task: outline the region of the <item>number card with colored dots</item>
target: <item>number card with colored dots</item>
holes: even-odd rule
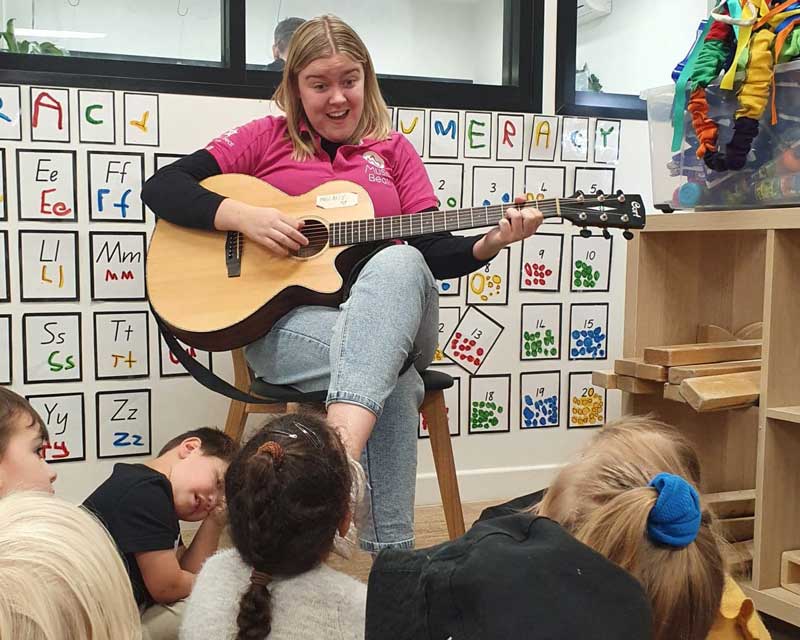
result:
[[[469,306],[449,339],[443,354],[448,357],[471,374],[476,374],[485,361],[503,330],[503,326],[474,306]]]
[[[511,398],[510,393],[511,375],[501,375],[499,376],[474,376],[470,378],[469,409],[469,434],[493,432],[510,432],[509,410]]]
[[[151,391],[148,389],[96,392],[97,458],[110,458],[151,455]]]
[[[576,292],[583,292],[590,291],[609,292],[613,237],[607,240],[599,234],[584,238],[578,235],[573,235],[572,240],[571,291]]]
[[[459,296],[461,292],[461,278],[453,278],[455,279],[438,280],[437,283],[439,294],[441,296]]]
[[[537,233],[532,236],[523,240],[521,254],[520,281],[519,289],[523,291],[529,290],[533,291],[556,292],[560,291],[561,281],[561,272],[564,236],[560,234]]]
[[[562,308],[561,304],[523,304],[521,308],[521,352],[520,359],[525,360],[558,360],[561,356],[561,322]]]
[[[84,401],[83,393],[64,394],[30,395],[26,397],[45,423],[50,439],[44,445],[44,458],[48,463],[52,463],[81,460],[85,460],[85,434]]]
[[[464,164],[432,163],[426,163],[425,166],[434,189],[434,193],[438,201],[437,207],[441,210],[457,209],[461,207],[463,188]]]
[[[592,372],[575,372],[569,374],[569,417],[568,428],[578,428],[602,426],[606,420],[606,390],[592,385]]]
[[[510,250],[507,246],[488,264],[479,270],[469,275],[468,280],[467,303],[477,305],[508,305],[509,261]]]
[[[562,198],[566,196],[566,168],[553,166],[526,166],[524,173],[524,191],[527,198],[536,201],[543,199]],[[546,219],[544,224],[563,224],[563,219],[555,217]]]
[[[615,168],[595,168],[577,167],[575,171],[575,191],[581,191],[586,194],[594,194],[601,190],[605,195],[614,194]]]
[[[559,427],[560,423],[560,383],[561,375],[559,371],[548,371],[550,372],[524,373],[520,376],[520,403],[521,428],[525,429]]]
[[[451,437],[460,436],[461,412],[461,378],[455,377],[453,386],[444,390],[444,398],[448,422],[448,426]],[[418,438],[430,438],[427,422],[421,412],[420,417]]]
[[[50,222],[68,221],[75,222],[77,217],[76,152],[71,150],[25,150],[17,149],[17,185],[19,201],[19,219]]]
[[[485,167],[477,166],[473,168],[472,193],[472,207],[483,207],[495,205],[510,204],[514,201],[514,167]]]
[[[426,126],[426,111],[423,109],[398,109],[397,118],[397,130],[403,134],[409,141],[415,149],[421,158],[424,154],[424,146]]]
[[[82,381],[81,337],[81,313],[50,314],[33,313],[23,315],[22,321],[23,333],[23,361],[24,383]]]
[[[448,357],[444,353],[444,348],[447,344],[447,341],[455,330],[459,322],[461,315],[461,309],[458,307],[440,307],[439,312],[438,341],[437,347],[434,353],[433,360],[430,366],[444,366],[456,364]]]
[[[129,311],[125,312],[94,312],[95,371],[97,379],[120,379],[149,377],[149,324],[147,311]]]
[[[608,319],[609,307],[608,303],[596,304],[586,304],[578,303],[570,306],[569,360],[597,359],[606,359],[608,351],[607,345],[608,339]]]
[[[0,385],[10,385],[12,382],[12,348],[11,319],[11,315],[0,315]]]
[[[166,377],[189,376],[188,372],[169,348],[166,343],[162,334],[159,331],[159,349],[160,371],[160,377]],[[209,370],[213,370],[211,353],[207,351],[203,351],[187,345],[179,341],[185,350],[191,357],[200,362]]]
[[[429,142],[429,158],[458,158],[460,134],[460,113],[456,111],[430,111]]]
[[[6,302],[10,300],[10,270],[9,259],[8,232],[4,230],[0,230],[0,302]]]

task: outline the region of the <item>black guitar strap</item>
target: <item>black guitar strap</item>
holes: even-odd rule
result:
[[[215,392],[237,401],[255,404],[275,404],[276,400],[255,396],[240,390],[208,369],[196,359],[189,355],[170,330],[155,311],[151,304],[150,309],[154,317],[160,332],[171,351],[179,362],[183,365],[193,378],[205,387]]]

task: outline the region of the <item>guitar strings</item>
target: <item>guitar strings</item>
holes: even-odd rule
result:
[[[453,223],[458,224],[463,216],[469,215],[473,219],[475,213],[483,215],[502,213],[512,205],[490,205],[492,206],[425,212],[420,212],[429,215],[429,223],[421,222],[420,233],[413,233],[413,219],[421,214],[403,214],[374,218],[367,218],[358,220],[336,221],[330,222],[325,230],[311,231],[303,235],[310,240],[314,240],[330,237],[334,234],[345,236],[359,235],[370,232],[374,235],[380,234],[385,230],[383,220],[400,220],[399,236],[412,235],[422,235],[436,232],[434,228],[439,220],[433,220],[434,216],[443,216],[445,224]],[[548,218],[559,217],[559,213],[587,213],[592,216],[592,211],[587,211],[586,201],[582,202],[580,207],[559,205],[552,201],[542,202],[536,208]],[[479,228],[483,226],[492,226],[502,218],[498,217],[493,221],[487,220],[487,224],[468,228]],[[362,223],[373,225],[371,229],[359,229],[356,225]],[[351,224],[351,228],[343,227],[334,231],[333,226]],[[613,215],[620,215],[612,207],[605,212]],[[560,204],[567,200],[574,202],[580,202],[576,199],[559,199]],[[389,222],[389,231],[391,234],[393,222]],[[602,206],[605,202],[598,202],[597,206]],[[404,226],[410,227],[405,234]],[[425,226],[431,226],[431,230],[426,230]],[[373,238],[378,241],[384,238]]]

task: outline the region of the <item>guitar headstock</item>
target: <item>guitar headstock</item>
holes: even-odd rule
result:
[[[619,190],[613,195],[605,195],[601,190],[588,195],[578,191],[569,198],[560,199],[559,204],[560,216],[565,219],[582,228],[580,233],[584,236],[592,234],[587,227],[595,227],[603,229],[603,236],[609,237],[607,229],[615,228],[624,229],[623,237],[630,240],[633,236],[630,229],[639,230],[645,228],[646,218],[644,205],[641,197],[637,194],[625,194]]]

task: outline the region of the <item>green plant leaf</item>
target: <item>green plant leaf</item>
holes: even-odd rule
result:
[[[51,42],[43,42],[38,44],[39,53],[47,55],[64,55],[64,51]]]

